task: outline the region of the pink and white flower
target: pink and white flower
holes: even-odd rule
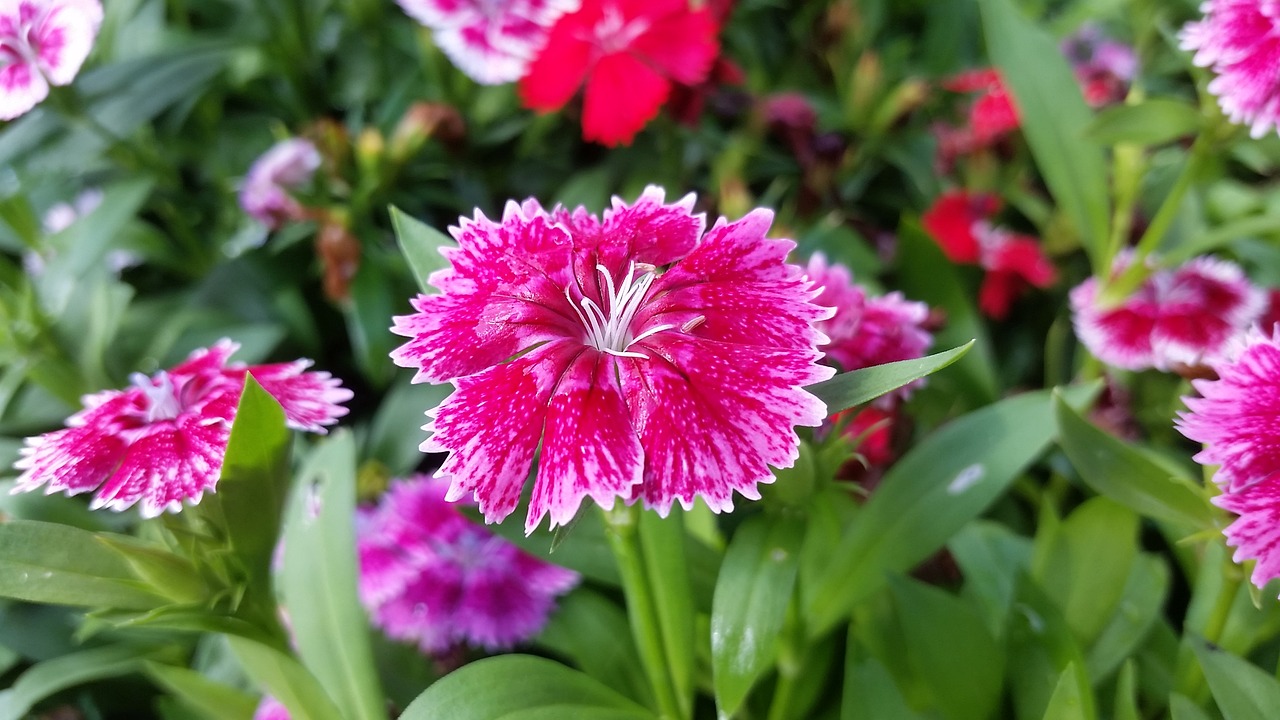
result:
[[[10,120],[27,112],[47,96],[51,85],[61,86],[71,83],[91,50],[103,17],[102,7],[98,0],[0,0],[0,120]]]
[[[357,551],[360,563],[359,592],[373,622],[392,639],[416,643],[424,653],[439,654],[464,643],[492,650],[506,649],[537,634],[545,624],[559,596],[578,584],[579,574],[538,559],[465,517],[456,506],[446,500],[449,479],[420,477],[393,482],[377,507],[361,510],[357,520]]]
[[[242,209],[248,214],[272,229],[276,229],[288,221],[302,219],[303,209],[288,191],[300,188],[308,184],[321,164],[322,158],[315,145],[308,140],[300,138],[290,138],[277,143],[253,163],[242,185],[239,198]]]
[[[581,0],[396,0],[404,11],[419,22],[433,30],[436,43],[459,69],[480,84],[501,84],[515,81],[524,74],[529,63],[546,42],[548,30],[562,14],[576,10]]]
[[[1193,60],[1196,65],[1211,68],[1216,76],[1208,85],[1209,92],[1216,96],[1223,111],[1233,122],[1249,126],[1251,135],[1258,139],[1277,126],[1280,115],[1280,0],[1208,0],[1200,6],[1204,16],[1200,21],[1187,24],[1179,35],[1182,49],[1195,52]]]
[[[1156,369],[1166,371],[1177,365],[1193,365],[1212,360],[1235,337],[1259,320],[1267,305],[1265,294],[1250,283],[1238,264],[1204,255],[1175,269],[1154,271],[1133,294],[1118,305],[1108,307],[1099,303],[1097,278],[1090,278],[1070,292],[1070,298],[1076,334],[1093,355],[1109,365],[1130,370]],[[1132,261],[1130,254],[1119,255],[1113,265],[1113,274],[1120,274]]]
[[[773,213],[759,208],[732,224],[722,219],[704,234],[705,216],[692,214],[693,195],[666,205],[662,189],[650,187],[631,205],[616,198],[600,219],[581,208],[544,210],[535,200],[508,204],[499,223],[479,213],[450,229],[460,246],[444,251],[452,266],[433,275],[430,282],[443,293],[414,299],[415,314],[395,318],[393,332],[412,339],[391,354],[397,364],[418,369],[415,382],[454,382],[458,390],[433,411],[424,452],[450,452],[440,471],[452,477],[451,501],[474,494],[488,522],[499,521],[515,509],[538,447],[541,457],[526,524],[529,532],[549,513],[552,527],[569,522],[586,496],[605,508],[637,500],[665,515],[676,500],[688,509],[699,496],[715,511],[731,510],[733,491],[758,499],[757,483],[773,481],[769,466],[789,467],[799,454],[795,425],[818,426],[826,414],[825,405],[802,387],[832,376],[833,370],[816,364],[824,337],[812,324],[833,314],[810,301],[816,294],[801,269],[784,262],[794,242],[765,238]]]
[[[886,363],[922,357],[932,341],[932,335],[922,327],[928,317],[929,309],[925,303],[906,300],[902,293],[896,291],[881,297],[868,297],[865,290],[854,283],[851,272],[842,265],[828,263],[823,253],[815,253],[810,259],[807,269],[808,277],[822,290],[815,300],[815,304],[835,308],[835,316],[819,323],[816,328],[828,337],[828,342],[820,347],[842,370],[849,371]],[[911,390],[923,384],[922,380],[903,387],[885,398],[906,398]]]
[[[1181,433],[1205,447],[1194,459],[1204,465],[1218,465],[1214,479],[1224,490],[1212,502],[1239,516],[1225,531],[1228,543],[1236,548],[1234,561],[1257,560],[1251,580],[1259,587],[1280,576],[1280,333],[1255,329],[1232,341],[1230,346],[1212,365],[1219,379],[1191,381],[1200,396],[1183,398],[1189,410],[1180,413],[1175,425]]]
[[[83,397],[84,409],[68,419],[66,428],[28,439],[16,467],[22,471],[13,492],[25,492],[44,486],[46,494],[61,492],[71,495],[98,489],[90,507],[124,510],[138,503],[144,518],[180,510],[184,502],[194,505],[217,485],[233,420],[246,375],[250,375],[283,406],[289,427],[319,433],[348,411],[339,405],[353,396],[326,372],[305,372],[310,360],[255,366],[226,362],[239,345],[224,338],[211,348],[195,350],[183,363],[149,377],[139,373],[132,376],[133,385],[125,390],[108,390]]]

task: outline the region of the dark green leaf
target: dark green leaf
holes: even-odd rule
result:
[[[881,663],[866,653],[851,634],[848,646],[840,720],[867,720],[873,718],[880,718],[896,720],[921,720],[925,717],[911,709],[896,684],[893,677]]]
[[[291,720],[345,720],[317,679],[292,657],[279,649],[242,637],[230,635],[226,637],[232,651],[242,664],[247,675],[289,709]]]
[[[971,339],[965,345],[943,352],[917,359],[893,362],[844,373],[806,388],[812,393],[827,404],[828,412],[832,413],[866,403],[950,365],[965,355],[975,344]]]
[[[641,703],[649,704],[651,696],[631,635],[625,611],[603,596],[585,588],[580,588],[557,601],[559,606],[537,639],[539,644],[568,658],[587,675]],[[602,637],[610,637],[610,642],[599,642]]]
[[[1087,654],[1090,676],[1096,683],[1106,678],[1129,657],[1133,655],[1162,612],[1169,591],[1170,575],[1166,565],[1158,556],[1142,553],[1134,563],[1115,611]]]
[[[1142,145],[1157,145],[1196,133],[1204,120],[1197,107],[1189,103],[1163,98],[1153,98],[1134,105],[1115,105],[1102,110],[1086,129],[1085,136],[1088,140],[1104,145],[1127,143]]]
[[[35,602],[126,609],[150,609],[165,603],[165,598],[134,575],[127,561],[99,540],[100,535],[64,525],[32,521],[15,520],[0,525],[0,596]]]
[[[171,654],[170,650],[123,645],[116,645],[75,652],[39,663],[24,671],[14,682],[11,688],[0,692],[0,720],[22,720],[36,703],[57,692],[89,681],[125,675],[142,670],[145,660]]]
[[[151,662],[147,662],[144,667],[148,675],[160,686],[193,710],[205,717],[220,720],[251,720],[258,704],[258,699],[233,688],[213,681],[198,672],[185,668]]]
[[[450,263],[439,251],[444,248],[456,247],[456,243],[447,235],[410,216],[392,205],[390,211],[393,227],[401,248],[423,293],[431,294],[438,291],[428,283],[430,275],[435,271],[450,267]]]
[[[649,586],[661,633],[663,650],[668,676],[672,680],[677,699],[681,707],[690,708],[693,701],[695,674],[694,657],[694,607],[688,566],[682,509],[674,509],[665,519],[654,512],[640,512],[637,533]]]

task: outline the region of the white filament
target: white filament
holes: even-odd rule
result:
[[[655,333],[674,327],[673,325],[660,325],[649,329],[635,336],[631,336],[630,327],[656,275],[651,272],[636,273],[636,266],[633,261],[620,285],[616,285],[608,271],[603,265],[597,264],[596,269],[603,276],[606,295],[602,299],[608,307],[607,313],[593,300],[584,296],[579,303],[575,304],[566,287],[566,297],[581,321],[586,332],[585,341],[597,350],[617,356],[646,359],[646,355],[626,350],[634,343]]]

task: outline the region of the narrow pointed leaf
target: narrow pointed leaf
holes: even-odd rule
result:
[[[807,388],[812,393],[827,404],[828,411],[832,413],[866,403],[948,366],[963,357],[975,344],[971,339],[966,345],[922,358],[894,362],[843,373]]]
[[[412,270],[422,292],[429,294],[437,292],[428,282],[431,274],[436,271],[451,266],[440,252],[441,248],[457,246],[455,242],[447,235],[392,206],[390,212],[394,231],[402,251]]]
[[[1280,705],[1280,683],[1277,679],[1246,660],[1223,650],[1211,646],[1199,638],[1191,638],[1191,642],[1216,702],[1226,720],[1267,720],[1274,717]]]
[[[138,610],[151,609],[165,604],[166,600],[160,590],[151,587],[136,576],[125,559],[99,540],[100,535],[65,525],[34,521],[14,520],[0,525],[0,596],[32,602]]]

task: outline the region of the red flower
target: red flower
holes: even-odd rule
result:
[[[993,69],[978,69],[964,72],[943,80],[941,84],[944,89],[965,94],[977,94],[967,111],[964,125],[960,127],[941,125],[935,130],[939,145],[939,164],[944,168],[949,168],[954,159],[994,145],[1007,135],[1020,127],[1019,115],[1012,96],[1008,91],[997,71]]]
[[[1035,238],[992,225],[990,219],[1001,209],[1001,201],[995,195],[952,191],[942,195],[921,218],[924,226],[952,262],[979,265],[987,271],[979,292],[979,308],[995,320],[1006,316],[1012,302],[1028,284],[1043,288],[1055,280],[1055,270]]]
[[[547,112],[563,107],[584,83],[583,138],[607,145],[628,144],[645,124],[654,118],[672,90],[672,81],[693,86],[705,80],[718,53],[715,22],[706,7],[692,11],[685,0],[585,0],[578,12],[563,16],[551,30],[545,50],[535,59],[520,84],[520,95],[526,107]]]

